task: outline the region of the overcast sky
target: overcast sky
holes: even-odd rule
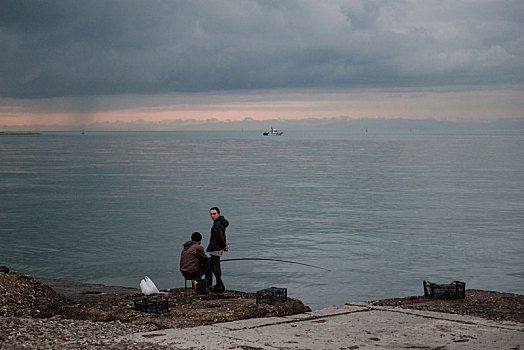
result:
[[[254,119],[328,117],[392,117],[483,120],[524,117],[524,0],[437,0],[335,0],[259,0],[159,1],[129,0],[45,1],[1,0],[0,8],[0,124],[47,123],[82,123],[107,120],[157,120],[183,118]]]

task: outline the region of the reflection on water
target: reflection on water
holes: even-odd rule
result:
[[[227,236],[232,250],[223,258],[278,258],[321,266],[331,271],[272,261],[232,261],[223,263],[224,280],[228,288],[253,291],[271,286],[288,287],[288,294],[315,308],[352,301],[421,294],[423,278],[438,282],[465,281],[468,287],[523,293],[524,285],[521,266],[524,261],[523,136],[399,136],[356,138],[308,139],[297,134],[276,139],[263,138],[257,133],[92,133],[83,135],[57,134],[0,138],[0,236],[0,263],[31,275],[135,287],[147,273],[160,288],[180,287],[184,283],[177,269],[181,245],[193,231],[203,232],[205,245],[211,225],[208,208],[217,204],[231,223]]]

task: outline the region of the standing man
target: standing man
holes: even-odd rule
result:
[[[210,210],[210,215],[213,222],[209,244],[206,250],[210,255],[211,259],[211,272],[215,275],[216,283],[212,291],[221,293],[224,292],[225,288],[221,278],[221,272],[220,259],[224,251],[228,251],[229,248],[226,242],[226,228],[228,227],[229,223],[224,217],[220,215],[220,211],[218,207],[212,207]]]

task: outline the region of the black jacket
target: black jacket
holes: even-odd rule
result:
[[[207,252],[214,251],[223,250],[226,246],[226,229],[229,225],[229,223],[223,216],[219,216],[215,221],[214,219],[213,225],[211,229],[211,235],[209,244],[206,250]]]

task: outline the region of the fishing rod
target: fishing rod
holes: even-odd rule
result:
[[[231,258],[229,259],[221,259],[221,262],[226,261],[253,260],[254,260],[275,261],[288,263],[302,265],[315,268],[321,269],[327,271],[331,271],[331,270],[321,267],[309,264],[292,261],[279,259],[267,258]]]

